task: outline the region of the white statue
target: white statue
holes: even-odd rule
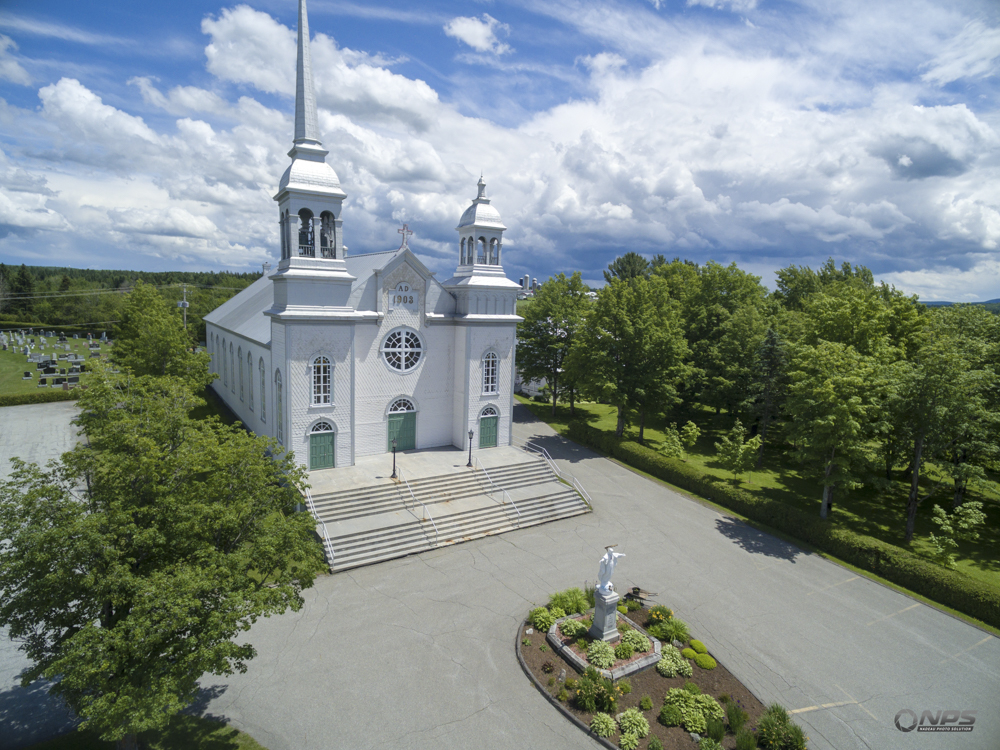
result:
[[[600,559],[599,576],[599,581],[597,588],[605,593],[611,593],[614,589],[611,580],[618,558],[626,556],[622,553],[616,553],[613,550],[616,545],[607,546],[605,555]]]

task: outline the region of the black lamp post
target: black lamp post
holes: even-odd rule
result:
[[[472,444],[474,433],[474,431],[470,429],[468,433],[469,441],[469,460],[467,464],[468,469],[473,467],[472,460]]]
[[[396,438],[392,439],[393,465],[393,471],[391,477],[393,479],[397,479],[396,464],[396,454],[397,442]]]

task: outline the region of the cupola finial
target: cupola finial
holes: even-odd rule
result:
[[[309,142],[319,144],[318,121],[309,45],[309,31],[306,4],[306,0],[299,0],[298,19],[297,68],[295,119],[295,133],[294,144]]]

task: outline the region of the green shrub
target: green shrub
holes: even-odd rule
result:
[[[636,611],[640,609],[642,605],[637,601],[633,599],[625,599],[625,605],[628,612],[632,612]]]
[[[637,735],[630,733],[622,733],[619,739],[619,747],[623,750],[637,750],[639,743],[639,738]]]
[[[669,643],[676,641],[683,643],[687,642],[690,636],[687,625],[681,619],[673,618],[662,622],[654,624],[649,629],[650,634],[662,641]]]
[[[616,731],[616,725],[614,719],[606,713],[599,712],[594,714],[590,726],[591,731],[596,735],[600,737],[611,737]]]
[[[633,629],[625,632],[621,638],[621,642],[629,645],[633,651],[640,652],[646,652],[650,650],[651,645],[648,639],[638,631]]]
[[[651,737],[647,746],[647,750],[664,750],[662,743],[656,736]]]
[[[616,626],[617,630],[621,633],[629,632],[632,628],[628,623],[623,620],[618,620]]]
[[[707,654],[708,650],[706,646],[699,640],[690,640],[690,646],[696,653],[701,654]]]
[[[667,727],[678,726],[682,725],[683,717],[680,708],[675,705],[664,705],[659,712],[658,719],[660,723]]]
[[[581,614],[588,609],[588,603],[587,598],[583,591],[579,588],[569,588],[567,590],[555,593],[550,598],[549,603],[549,607],[562,609],[566,614],[576,613]]]
[[[757,746],[757,738],[753,731],[746,728],[743,728],[736,733],[735,742],[735,746],[736,750],[756,750]]]
[[[632,733],[643,739],[649,734],[650,728],[648,721],[637,708],[628,708],[617,716],[618,725],[622,733]]]
[[[664,701],[664,707],[675,706],[681,713],[681,723],[687,731],[705,735],[707,727],[707,721],[711,719],[721,721],[724,716],[722,708],[715,699],[708,695],[695,694],[686,689],[673,688],[668,691]]]
[[[660,623],[672,619],[674,613],[670,609],[663,605],[655,605],[650,608],[648,618],[648,624]]]
[[[613,683],[610,679],[602,677],[593,667],[588,667],[584,674],[578,682],[575,700],[577,707],[584,711],[591,713],[602,711],[609,713],[614,713],[617,705],[617,692]]]
[[[700,687],[695,683],[691,681],[686,681],[683,686],[684,690],[694,695],[698,695],[702,694]]]
[[[757,741],[764,747],[776,750],[806,750],[806,741],[804,733],[800,727],[792,723],[786,710],[778,704],[771,704],[758,722],[757,731]]]
[[[724,506],[750,519],[801,540],[848,563],[876,574],[892,582],[996,627],[1000,627],[1000,588],[971,578],[961,572],[949,569],[892,544],[831,525],[817,516],[776,500],[758,497],[706,474],[696,467],[676,459],[666,458],[656,451],[633,442],[620,440],[610,432],[598,430],[583,422],[575,421],[568,425],[568,436],[616,458],[636,468]]]
[[[623,615],[627,615],[627,607],[623,604],[619,604],[616,608],[619,613]]]
[[[701,739],[698,746],[699,750],[722,750],[722,745],[716,740],[709,737],[706,737]]]
[[[652,709],[653,704],[652,699],[649,695],[646,695],[641,698],[639,706],[641,710],[646,711]]]
[[[560,619],[566,616],[567,614],[564,610],[558,607],[554,607],[549,610],[553,618],[553,621]]]
[[[689,648],[684,648],[681,652],[682,656],[687,659],[694,659],[698,655],[693,649]]]
[[[587,659],[589,663],[599,668],[608,669],[614,664],[615,658],[615,654],[613,649],[610,644],[605,641],[595,641],[587,648]]]
[[[626,678],[621,678],[617,683],[617,688],[622,695],[626,695],[632,693],[632,687],[630,681]]]
[[[690,662],[683,658],[681,654],[674,646],[667,644],[662,647],[660,660],[656,665],[657,672],[663,677],[668,678],[678,676],[691,677],[693,672]]]
[[[717,668],[717,662],[710,654],[695,654],[694,661],[699,667],[706,670],[711,670]]]
[[[545,652],[548,650],[548,646],[544,643],[542,643],[539,647],[539,651]]]
[[[555,677],[554,676],[549,678],[547,682],[548,687],[550,687],[550,688],[555,686],[557,681]]]
[[[557,693],[557,699],[561,702],[566,702],[569,698],[569,694],[565,686]]]
[[[717,742],[721,742],[726,732],[724,723],[720,720],[713,718],[706,721],[706,735]]]
[[[587,627],[583,625],[583,623],[575,619],[567,619],[559,624],[559,631],[566,637],[575,639],[576,638],[587,632]]]
[[[539,607],[532,610],[529,614],[529,619],[533,626],[539,631],[543,633],[547,632],[554,623],[556,619],[550,611],[545,607]]]
[[[632,658],[633,650],[631,646],[623,641],[620,641],[614,648],[614,654],[616,659],[624,661]]]
[[[576,640],[575,644],[580,651],[586,652],[589,646],[589,640],[585,637],[581,637]]]
[[[748,718],[747,712],[735,701],[725,702],[726,721],[732,734],[738,734],[740,730],[744,727]]]
[[[65,401],[78,399],[82,393],[82,388],[76,388],[67,392],[60,389],[43,389],[36,392],[0,395],[0,407]]]
[[[524,646],[530,646],[531,642],[530,638],[524,637],[521,642],[523,647]]]
[[[578,680],[572,678],[568,678],[564,684],[567,689],[572,691],[576,689],[578,685]]]

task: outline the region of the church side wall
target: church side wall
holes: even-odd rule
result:
[[[335,447],[335,466],[352,465],[351,378],[353,324],[333,324],[326,322],[297,321],[283,326],[286,363],[282,374],[287,422],[286,447],[295,452],[296,462],[310,467],[309,436],[317,422],[326,421],[336,430]],[[331,404],[312,404],[312,362],[318,356],[326,356],[332,363]]]
[[[469,332],[469,328],[465,326],[455,326],[449,329],[453,332],[454,341],[455,365],[453,369],[452,404],[452,443],[464,449],[468,447],[468,438],[467,434],[470,426],[466,417],[468,409],[469,362],[467,356]]]
[[[490,405],[496,408],[500,416],[498,423],[498,445],[510,445],[512,437],[512,411],[513,371],[515,348],[515,326],[507,324],[495,326],[481,325],[470,326],[468,360],[470,365],[468,410],[466,414],[469,426],[464,429],[474,429],[473,449],[478,446],[479,434],[479,418],[483,409]],[[498,385],[496,394],[483,394],[483,359],[488,352],[494,352],[498,357]]]
[[[263,357],[266,371],[271,369],[271,352],[269,348],[212,324],[206,324],[206,334],[212,342],[209,348],[212,354],[211,371],[219,376],[212,384],[214,391],[245,426],[256,434],[273,435],[269,424],[260,420],[260,385],[259,362]],[[216,336],[220,350],[225,342],[227,378],[223,381],[223,366],[220,358],[224,353],[215,349]],[[253,366],[248,376],[247,353],[252,354]],[[267,392],[265,405],[269,409],[272,402],[272,394]],[[233,348],[233,366],[230,370],[229,349],[231,343]],[[240,376],[241,362],[243,375],[243,397],[241,401]],[[251,410],[250,387],[254,390]]]

